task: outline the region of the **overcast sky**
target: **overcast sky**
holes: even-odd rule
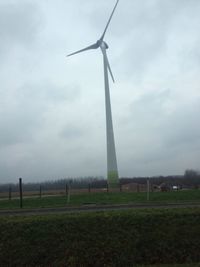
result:
[[[102,57],[100,50],[92,50],[66,59],[66,55],[94,43],[101,35],[116,0],[95,1],[91,0],[0,0],[0,147],[0,182],[15,182],[21,176],[26,182],[69,177],[106,175],[106,145],[104,89]],[[109,46],[108,55],[116,82],[110,84],[113,120],[119,173],[120,177],[147,176],[181,174],[188,168],[199,169],[200,149],[200,125],[199,121],[200,105],[200,0],[120,0],[105,38]]]

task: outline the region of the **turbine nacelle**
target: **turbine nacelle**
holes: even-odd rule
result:
[[[98,40],[97,43],[98,43],[100,48],[104,49],[108,49],[109,48],[108,44],[104,41],[102,40]]]

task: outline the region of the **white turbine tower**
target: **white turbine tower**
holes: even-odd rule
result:
[[[85,48],[70,54],[67,56],[71,56],[81,52],[83,52],[87,50],[100,48],[102,52],[103,56],[104,75],[105,87],[105,95],[106,117],[106,123],[107,145],[107,179],[109,188],[115,188],[119,186],[118,170],[117,165],[114,136],[112,118],[111,106],[110,99],[109,85],[108,70],[110,74],[113,81],[114,83],[114,79],[108,59],[107,55],[106,50],[108,47],[107,43],[104,41],[104,37],[109,25],[116,8],[119,1],[120,0],[117,0],[117,1],[111,14],[107,24],[103,33],[99,40],[95,43]]]

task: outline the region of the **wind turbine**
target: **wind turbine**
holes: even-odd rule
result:
[[[108,49],[108,45],[107,44],[104,40],[105,35],[112,18],[113,15],[118,4],[119,0],[117,0],[117,1],[113,9],[105,28],[103,33],[99,40],[95,43],[87,47],[77,51],[66,56],[71,56],[88,50],[100,48],[102,52],[103,58],[104,73],[105,91],[105,96],[106,118],[106,126],[107,148],[107,179],[109,188],[115,188],[119,186],[119,181],[117,163],[115,145],[112,118],[111,106],[110,99],[109,85],[108,70],[110,74],[113,81],[114,83],[114,79],[108,59],[106,51]]]

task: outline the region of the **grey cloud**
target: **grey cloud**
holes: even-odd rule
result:
[[[194,154],[198,155],[198,151],[200,150],[200,131],[198,113],[199,115],[199,98],[184,104],[177,99],[173,99],[173,95],[171,90],[164,90],[161,92],[157,92],[146,93],[131,105],[129,115],[122,126],[124,130],[119,130],[118,137],[123,136],[128,133],[125,140],[120,138],[119,142],[120,146],[119,149],[121,152],[120,159],[122,166],[122,171],[125,173],[130,171],[141,174],[145,172],[151,175],[156,175],[169,173],[171,167],[172,174],[175,168],[180,169],[179,172],[187,168],[189,164],[195,164],[196,160]],[[175,101],[176,105],[176,108],[171,110],[165,107],[167,101]],[[181,163],[181,157],[182,159],[182,166]]]
[[[39,14],[39,11],[36,5],[32,2],[20,2],[10,3],[6,1],[0,4],[0,36],[1,40],[0,47],[0,53],[4,53],[17,46],[25,47],[30,45],[35,39],[38,32],[38,28],[41,22],[41,18]]]
[[[177,112],[168,117],[168,119],[163,126],[165,129],[165,135],[164,133],[166,145],[174,147],[181,148],[187,152],[188,148],[193,149],[200,148],[200,136],[199,115],[200,111],[199,102],[199,98],[193,102],[183,106],[177,110]]]
[[[119,24],[120,32],[124,35],[122,39],[119,38],[120,45],[124,48],[119,57],[123,56],[126,60],[126,64],[122,67],[126,70],[124,73],[125,77],[132,75],[136,79],[142,80],[147,71],[153,67],[158,58],[163,58],[163,65],[167,59],[167,49],[170,50],[167,46],[170,41],[172,53],[178,47],[184,47],[183,43],[177,43],[185,33],[193,31],[195,25],[191,21],[195,20],[197,24],[196,25],[199,25],[198,20],[200,8],[200,3],[197,1],[188,2],[190,1],[162,1],[158,0],[156,1],[144,1],[140,3],[141,1],[128,2],[129,8],[122,7],[122,11],[122,16],[127,18],[122,23]],[[183,48],[179,58],[183,57],[186,61],[185,56],[187,52]],[[174,40],[170,39],[172,33],[174,33]],[[184,24],[187,20],[187,27],[182,28]],[[195,38],[195,33],[188,38]],[[123,29],[125,23],[126,30]],[[195,32],[199,32],[196,27]],[[187,43],[187,37],[184,39]],[[191,42],[196,43],[191,40]],[[118,27],[117,30],[119,32]]]
[[[67,125],[66,125],[62,131],[61,130],[60,136],[66,139],[76,139],[83,136],[84,132],[83,128],[79,127],[76,126],[78,125],[69,124]]]
[[[59,87],[55,85],[47,83],[39,84],[31,85],[27,84],[19,88],[9,96],[9,100],[1,105],[0,110],[0,117],[1,133],[0,144],[1,146],[12,145],[18,143],[23,143],[32,142],[37,132],[42,130],[43,127],[45,127],[45,122],[48,111],[52,110],[53,106],[59,105],[62,106],[68,103],[72,104],[79,96],[79,89],[73,86]],[[3,92],[2,97],[3,99]]]
[[[148,127],[152,130],[157,128],[162,120],[166,119],[166,113],[165,106],[166,102],[170,101],[171,97],[171,91],[168,89],[160,91],[155,91],[147,92],[141,96],[137,100],[133,102],[129,108],[129,115],[126,119],[126,123],[133,123],[135,128],[135,131],[140,131],[141,127],[147,129]]]
[[[43,81],[39,83],[26,84],[17,89],[16,95],[17,94],[19,98],[24,100],[29,99],[32,103],[36,103],[36,104],[40,103],[45,106],[49,104],[55,104],[64,102],[68,102],[71,103],[78,100],[81,94],[81,92],[79,86],[75,84],[73,85],[71,84],[59,86],[53,83],[43,80],[45,81]]]
[[[40,126],[41,128],[42,120],[41,108],[38,108],[38,102],[32,103],[32,99],[21,99],[17,97],[17,98],[10,100],[9,105],[1,106],[0,111],[1,136],[0,141],[1,146],[11,145],[18,143],[24,143],[31,142],[36,131]]]
[[[38,125],[37,119],[35,119],[35,112],[28,110],[27,107],[17,109],[13,110],[13,113],[9,114],[3,113],[3,117],[0,121],[1,125],[1,132],[0,145],[10,145],[18,143],[30,142],[33,137],[34,133],[34,128],[39,126],[40,124]]]

